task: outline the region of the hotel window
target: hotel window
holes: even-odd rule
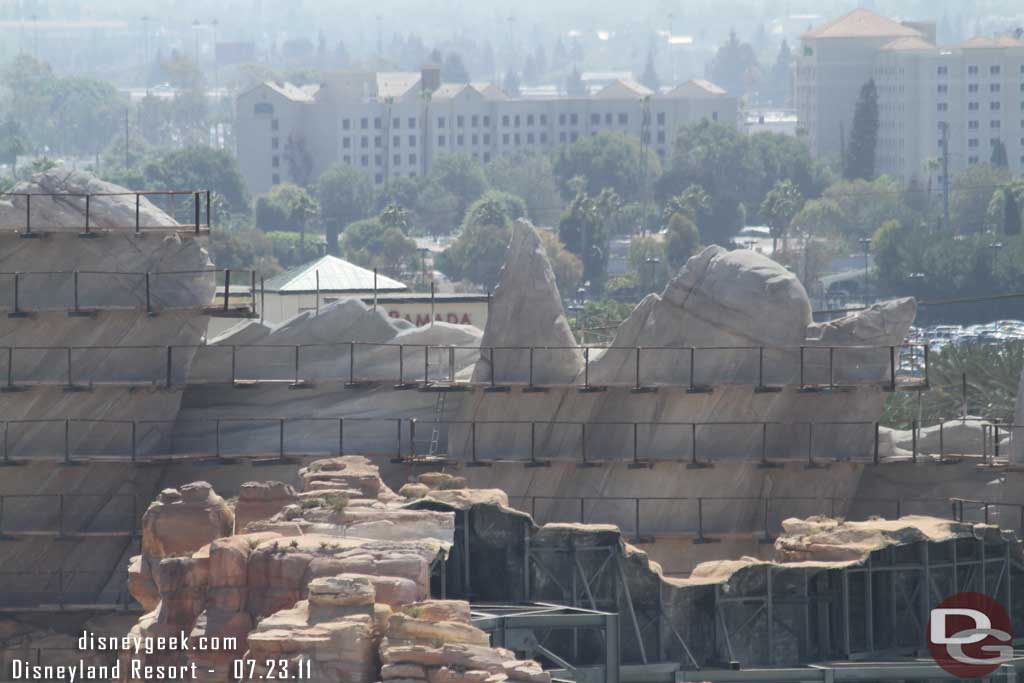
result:
[[[374,129],[380,130],[379,129],[381,128],[382,122],[381,118],[379,117],[375,117],[374,120]]]
[[[534,137],[534,133],[528,131],[527,136],[527,142],[528,144],[532,144],[535,142]]]
[[[594,113],[595,114],[591,114],[590,121],[592,125],[598,125],[600,122],[600,114]]]
[[[438,146],[440,147],[444,147],[446,143],[446,139],[444,135],[440,135],[439,137],[438,135]]]
[[[1001,126],[1001,121],[997,119],[998,120],[991,120],[990,123],[990,128],[995,129],[999,129]]]
[[[990,92],[994,93],[996,92],[1000,92],[1000,84],[998,83],[991,83],[990,86]]]
[[[374,163],[377,167],[378,166],[382,165],[382,156],[378,154],[377,154],[375,155],[374,156]]]
[[[344,149],[349,149],[350,147],[350,138],[346,137],[345,136],[342,140],[342,145]]]
[[[545,144],[547,143],[547,133],[542,131],[539,135],[540,143]]]
[[[408,161],[410,165],[412,165],[416,164],[416,158],[417,160],[416,154],[409,154],[408,157]]]
[[[472,115],[471,118],[471,127],[477,127],[479,122],[479,118],[478,115]]]
[[[968,102],[968,111],[975,111],[979,110],[979,102]],[[944,108],[941,110],[945,110],[945,103],[941,103],[940,105]]]
[[[416,127],[416,118],[412,117],[408,117],[408,128],[411,129],[415,129]]]
[[[507,115],[503,115],[502,118],[502,126],[507,128],[510,124],[510,117]]]
[[[271,124],[271,130],[274,131],[278,131],[279,129],[279,120],[277,119],[272,119]]]
[[[456,144],[460,147],[464,145],[464,135],[462,134],[458,134],[456,140]]]
[[[365,154],[361,156],[361,165],[366,168],[369,164],[369,156]]]
[[[375,136],[374,141],[374,147],[379,149],[382,145],[382,137],[378,135],[379,136]]]
[[[527,117],[526,122],[527,126],[533,126],[534,124],[534,115],[530,114]]]
[[[566,142],[566,138],[567,138],[566,134],[564,131],[559,133],[559,142],[563,143]]]
[[[624,113],[620,113],[618,116],[618,125],[628,125],[628,114]]]
[[[368,128],[369,124],[369,122],[368,118],[364,117],[362,117],[360,123],[360,128],[364,130]]]
[[[342,129],[346,131],[350,129],[350,119],[346,118],[345,118],[343,119],[342,120]]]
[[[665,113],[663,112],[658,112],[656,118],[658,126],[659,125],[665,125],[665,119],[666,121]]]
[[[662,130],[657,132],[657,141],[659,144],[663,144],[666,142],[666,138],[665,131]]]
[[[478,144],[478,135],[475,133],[471,135],[471,144],[475,146],[476,145]]]
[[[948,71],[948,67],[946,66],[938,66],[937,69],[937,74],[940,75],[947,75]]]
[[[559,114],[558,120],[559,124],[560,125],[565,125],[566,121],[566,116],[563,112],[563,114]]]
[[[969,140],[968,138],[968,147],[971,148],[977,148],[978,146],[978,139],[974,138],[970,138]]]
[[[1001,104],[1001,103],[997,101],[992,101],[994,102],[990,102],[990,110],[993,111],[1000,110]]]
[[[412,135],[411,134],[408,138],[408,143],[410,147],[414,147],[416,144],[416,136]]]
[[[605,116],[605,124],[607,125],[611,125],[613,121],[613,117],[612,113],[606,113]]]
[[[276,184],[280,184],[280,178],[279,174],[273,174],[272,177],[272,183],[276,185]]]
[[[488,134],[484,134],[483,137],[483,144],[485,145],[489,145],[490,143],[490,135]]]
[[[489,152],[484,152],[483,156],[483,160],[486,164],[487,163],[491,160],[491,156]]]
[[[444,128],[445,126],[445,117],[438,117],[438,128]]]
[[[375,175],[375,182],[379,184],[383,182],[383,175],[379,173],[378,173],[376,174]]]
[[[969,84],[968,91],[970,93],[977,93],[979,89],[979,88],[978,84],[974,83],[975,84]]]
[[[976,120],[972,120],[968,122],[968,129],[970,130],[974,130],[978,129],[980,123]]]
[[[519,126],[520,128],[521,121],[520,114],[519,116],[518,114],[514,116],[514,127],[518,128]]]
[[[271,143],[272,149],[278,149],[279,145],[279,138],[276,137],[272,138]]]
[[[978,163],[979,159],[977,156],[971,156],[969,157],[968,158],[968,163],[972,165]]]
[[[939,84],[937,87],[937,92],[941,94],[944,94],[948,92],[948,86],[945,84]]]
[[[502,144],[507,145],[509,144],[510,138],[509,134],[507,133],[506,133],[502,135]]]
[[[460,128],[464,127],[464,118],[461,114],[456,117],[456,126]]]
[[[578,125],[578,115],[574,113],[570,115],[570,125],[574,125],[572,126]]]
[[[998,65],[992,65],[994,66],[990,66],[990,75],[999,75],[1000,73],[1000,66]]]
[[[947,111],[948,107],[947,103],[943,102],[941,102],[937,104],[937,110],[941,112]]]
[[[485,127],[489,127],[490,125],[490,119],[489,115],[485,115],[482,120],[484,128]]]
[[[570,142],[576,142],[578,138],[578,133],[574,131],[570,133]]]
[[[519,133],[515,133],[513,139],[514,144],[517,145],[521,144],[521,138]]]
[[[969,65],[968,68],[968,74],[971,75],[976,75],[980,72],[978,66],[974,65]]]
[[[399,166],[401,162],[401,155],[399,154],[394,154],[393,158],[393,162],[395,166]]]
[[[546,114],[540,114],[539,119],[540,126],[541,125],[547,125],[547,118]]]
[[[348,155],[344,155],[343,158],[343,162],[347,164],[351,163],[351,157]]]
[[[400,129],[400,118],[395,117],[397,118],[393,118],[392,127],[394,129]]]
[[[275,155],[275,156],[272,157],[272,166],[275,168],[279,167],[279,157]]]
[[[369,141],[368,137],[364,136],[361,139],[361,148],[366,149],[369,147]]]

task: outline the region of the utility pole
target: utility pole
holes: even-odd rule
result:
[[[641,151],[640,163],[641,167],[641,182],[642,222],[641,234],[646,235],[649,228],[648,223],[649,203],[648,205],[647,177],[648,163],[647,156],[649,148],[650,128],[650,96],[645,96],[641,101],[641,133],[640,137]]]
[[[950,230],[949,193],[949,156],[948,149],[949,123],[944,121],[939,123],[942,134],[942,163],[943,175],[942,179],[943,193],[943,202],[944,230]]]

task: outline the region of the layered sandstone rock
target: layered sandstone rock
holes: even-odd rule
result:
[[[282,482],[248,482],[241,485],[239,492],[239,496],[234,508],[235,528],[236,533],[242,532],[250,522],[259,520],[268,519],[278,513],[285,507],[298,501],[297,493],[291,486]]]

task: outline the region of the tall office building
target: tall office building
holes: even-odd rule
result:
[[[873,78],[878,91],[879,121],[876,171],[904,181],[926,183],[930,176],[940,183],[944,146],[948,140],[948,164],[951,176],[973,164],[989,161],[996,141],[1005,144],[1010,168],[1019,173],[1024,169],[1024,42],[1012,37],[978,37],[956,45],[936,46],[934,23],[898,22],[861,8],[804,34],[795,72],[795,92],[800,128],[816,157],[837,159],[851,131],[854,108],[862,86]]]
[[[419,73],[330,73],[320,85],[302,87],[268,81],[241,94],[236,101],[238,160],[251,191],[262,193],[281,182],[315,176],[334,163],[345,163],[367,173],[378,185],[392,178],[425,175],[440,155],[459,151],[486,163],[497,156],[523,150],[547,150],[602,131],[633,134],[654,154],[666,159],[679,126],[706,118],[737,126],[737,99],[703,79],[686,82],[665,93],[656,93],[629,79],[616,80],[591,96],[539,98],[510,97],[492,83],[442,84],[438,68],[426,67]]]

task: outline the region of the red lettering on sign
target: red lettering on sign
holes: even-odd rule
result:
[[[464,313],[462,317],[461,324],[467,325],[471,325],[472,324],[469,316],[468,313]]]

